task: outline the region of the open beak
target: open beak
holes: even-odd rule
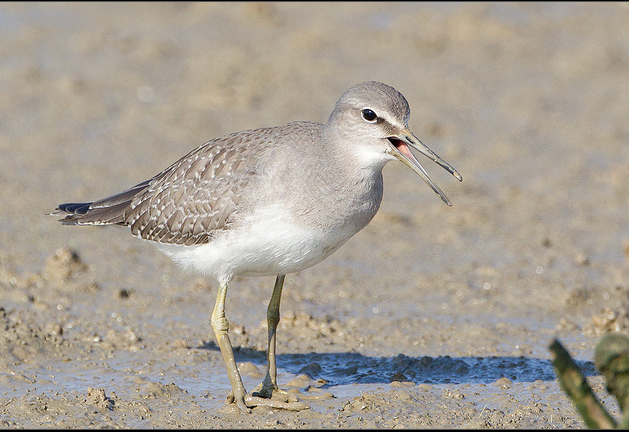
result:
[[[447,197],[439,187],[434,183],[425,170],[411,152],[409,148],[410,147],[418,151],[442,167],[449,172],[460,181],[462,181],[462,177],[455,169],[436,154],[424,144],[409,130],[405,129],[400,134],[389,137],[388,139],[392,146],[390,153],[391,154],[410,168],[423,179],[444,202],[447,206],[452,206]]]

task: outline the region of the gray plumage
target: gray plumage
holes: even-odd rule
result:
[[[242,131],[214,139],[193,150],[157,175],[122,192],[93,202],[60,204],[53,214],[66,214],[61,223],[72,225],[121,225],[129,227],[133,235],[159,243],[191,246],[210,242],[218,232],[230,229],[240,216],[245,216],[261,203],[262,195],[268,204],[281,197],[298,219],[302,216],[303,224],[315,224],[320,229],[340,229],[357,232],[368,223],[378,210],[382,194],[381,168],[390,159],[382,158],[368,171],[356,156],[366,126],[360,110],[366,107],[387,115],[378,116],[373,126],[382,141],[389,140],[379,151],[392,154],[407,164],[408,155],[401,158],[395,148],[409,137],[397,134],[406,126],[410,111],[406,99],[394,88],[378,82],[365,82],[350,88],[338,101],[326,124],[307,122],[295,122],[282,126]],[[421,151],[457,176],[457,172],[426,148],[430,154]],[[425,175],[417,173],[449,204],[441,190]]]
[[[397,159],[413,170],[450,206],[447,197],[431,179],[410,150],[415,149],[447,170],[461,181],[461,175],[415,137],[407,125],[410,112],[407,100],[394,88],[378,82],[367,82],[353,86],[342,95],[325,124],[309,122],[294,122],[283,126],[243,131],[217,138],[195,149],[154,177],[115,195],[92,202],[61,204],[53,214],[65,214],[62,223],[80,225],[127,225],[134,235],[156,243],[159,248],[185,268],[192,268],[217,279],[219,287],[211,321],[232,385],[230,400],[247,413],[252,406],[264,405],[297,410],[307,408],[302,402],[271,400],[272,395],[277,392],[275,353],[275,334],[279,317],[280,298],[285,275],[311,267],[327,257],[368,224],[378,210],[383,194],[382,170],[387,162]],[[227,285],[236,276],[277,276],[267,313],[269,336],[267,373],[264,381],[252,395],[247,394],[237,368],[228,334],[229,323],[224,315]]]
[[[89,203],[72,203],[59,205],[57,213],[68,213],[60,222],[73,225],[108,225],[113,224],[129,226],[133,234],[147,240],[168,244],[191,245],[208,243],[215,231],[227,229],[232,221],[248,185],[257,181],[263,161],[267,159],[266,152],[274,146],[286,130],[307,126],[307,123],[294,123],[281,127],[257,129],[238,132],[212,140],[195,149],[152,178],[120,193]]]

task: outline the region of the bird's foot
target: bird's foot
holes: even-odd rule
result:
[[[288,402],[313,401],[325,400],[334,398],[334,394],[327,392],[323,392],[319,389],[310,385],[305,389],[310,392],[307,394],[295,388],[287,391],[279,388],[272,384],[268,385],[263,382],[254,389],[251,393],[252,396],[267,398],[271,398]]]
[[[240,398],[236,398],[231,390],[226,399],[226,404],[230,404],[235,403],[240,410],[249,414],[252,408],[264,406],[276,409],[280,409],[290,411],[300,411],[310,409],[309,405],[299,400],[297,396],[283,390],[277,389],[268,390],[261,385],[250,394],[247,394]]]

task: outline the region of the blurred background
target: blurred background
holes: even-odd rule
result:
[[[491,219],[500,218],[512,235],[525,228],[527,234],[549,235],[583,249],[594,258],[624,262],[622,242],[629,237],[626,219],[628,155],[627,136],[628,10],[625,4],[495,3],[290,4],[277,3],[75,4],[4,4],[0,10],[2,78],[0,82],[1,210],[0,237],[5,249],[35,263],[48,253],[41,243],[66,232],[40,216],[60,201],[100,197],[150,177],[193,148],[214,137],[237,130],[279,124],[298,119],[324,122],[342,91],[363,80],[380,80],[397,88],[407,97],[412,107],[411,129],[464,174],[464,185],[455,184],[438,170],[433,174],[457,205],[450,214],[463,211],[472,189]],[[439,204],[421,185],[414,185],[413,201]],[[495,234],[484,239],[486,243],[508,241]]]
[[[375,221],[321,265],[288,278],[283,312],[333,317],[349,337],[327,343],[301,343],[298,334],[278,338],[284,352],[358,351],[366,355],[520,356],[548,360],[547,342],[559,335],[578,358],[589,361],[598,336],[608,331],[626,331],[629,282],[629,6],[625,3],[157,3],[3,3],[0,9],[0,305],[45,327],[51,322],[65,330],[64,337],[79,345],[82,336],[131,329],[145,341],[180,338],[189,346],[210,338],[209,313],[216,293],[212,283],[182,272],[157,250],[119,230],[60,226],[49,214],[61,202],[94,200],[127,188],[158,173],[187,152],[213,138],[234,131],[302,120],[325,122],[340,94],[362,80],[379,80],[402,91],[411,106],[410,129],[463,175],[461,184],[429,161],[423,164],[454,204],[450,209],[402,164],[390,163],[385,170],[385,199]],[[273,280],[237,280],[228,297],[228,319],[248,329],[260,327]],[[76,277],[82,283],[95,282],[100,289],[78,293],[46,274],[46,265],[60,247],[77,251],[91,270]],[[261,329],[242,344],[264,349],[265,332]],[[125,303],[117,294],[134,292]]]

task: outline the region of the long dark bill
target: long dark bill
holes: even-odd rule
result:
[[[434,182],[409,149],[409,146],[438,164],[460,181],[462,181],[462,177],[451,165],[446,162],[418,139],[410,130],[405,130],[402,134],[394,136],[388,138],[393,147],[391,154],[410,168],[423,179],[444,202],[444,203],[451,207],[451,203],[445,194]]]

